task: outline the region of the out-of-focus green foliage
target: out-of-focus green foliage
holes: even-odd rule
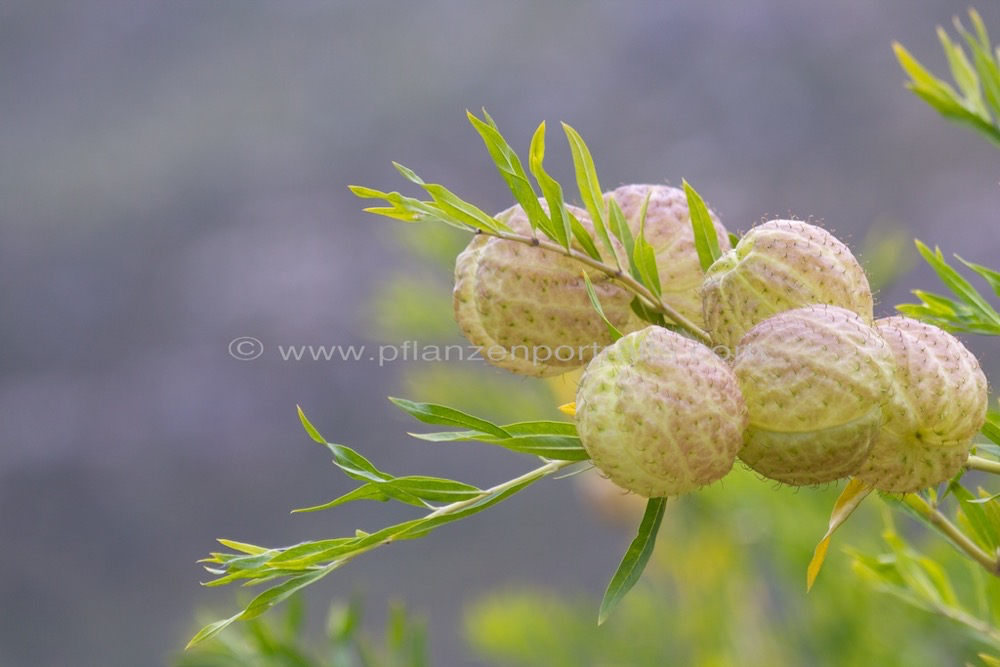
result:
[[[410,614],[402,604],[390,606],[384,638],[378,642],[362,629],[362,599],[356,596],[347,603],[335,602],[330,606],[323,638],[312,648],[307,637],[304,601],[298,596],[294,596],[283,615],[255,619],[178,656],[172,663],[174,667],[424,667],[428,664],[425,647],[425,624],[422,618]]]
[[[386,237],[386,244],[395,248],[401,259],[398,270],[388,272],[388,279],[379,286],[369,308],[370,327],[366,327],[375,339],[391,342],[405,341],[415,337],[425,341],[431,339],[446,341],[451,338],[462,341],[452,316],[452,269],[457,255],[469,241],[469,235],[447,226],[412,226],[396,225]]]
[[[490,664],[523,667],[554,667],[599,664],[659,667],[666,664],[732,667],[747,665],[875,665],[915,667],[955,664],[956,656],[974,656],[980,645],[939,620],[863,586],[853,585],[849,561],[834,557],[812,593],[805,595],[805,569],[838,490],[763,486],[751,471],[736,469],[722,482],[668,504],[654,554],[643,578],[612,618],[598,628],[594,626],[593,598],[522,589],[502,590],[469,605],[465,632],[473,649]],[[860,508],[843,532],[852,543],[868,550],[878,548],[879,504],[871,503]],[[949,556],[950,548],[936,539],[926,546],[936,559]]]
[[[955,28],[968,47],[972,57],[971,61],[960,43],[954,42],[942,27],[938,26],[938,34],[957,89],[932,74],[922,65],[899,43],[893,44],[897,59],[911,79],[907,87],[948,120],[972,127],[1000,147],[1000,51],[995,51],[981,17],[975,10],[969,10],[973,31],[969,33],[956,17]]]
[[[972,476],[963,470],[940,493],[936,488],[900,496],[882,495],[887,505],[912,516],[956,549],[945,553],[928,553],[911,545],[907,537],[897,531],[889,512],[883,512],[885,525],[882,538],[891,550],[876,557],[856,548],[849,549],[854,559],[854,570],[878,591],[889,593],[912,606],[958,624],[976,641],[994,651],[1000,649],[1000,504],[997,496],[980,487],[973,493],[962,483]],[[978,444],[975,453],[969,460],[969,468],[996,473],[1000,471],[999,450],[995,442]],[[992,438],[997,415],[991,413],[989,422],[982,432]],[[990,658],[981,656],[988,665]]]
[[[877,556],[871,556],[852,550],[854,571],[878,590],[892,595],[915,607],[947,619],[950,624],[957,626],[994,653],[1000,652],[1000,580],[984,574],[982,569],[973,564],[963,568],[954,558],[933,557],[913,546],[907,537],[896,530],[891,512],[884,513],[885,526],[883,537],[889,551]],[[975,504],[968,504],[972,497],[966,491],[962,496],[958,516],[968,519]],[[996,515],[986,539],[994,543],[999,533],[1000,523],[994,521],[1000,511],[991,500],[993,506],[988,513]],[[989,656],[979,655],[987,665],[994,664]],[[981,489],[980,496],[985,497]]]

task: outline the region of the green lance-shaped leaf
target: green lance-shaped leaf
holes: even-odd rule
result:
[[[956,319],[966,316],[972,316],[972,311],[966,305],[945,296],[920,290],[913,290],[912,293],[922,300],[922,306],[928,313],[943,319]]]
[[[634,244],[633,253],[634,262],[645,286],[658,298],[661,296],[661,288],[656,261],[655,251],[645,236],[645,226],[647,209],[649,201],[648,194],[641,208],[639,230]]]
[[[581,198],[591,218],[598,236],[606,246],[610,257],[615,257],[617,262],[617,255],[608,235],[607,224],[607,213],[606,204],[593,161],[589,149],[577,131],[564,122],[562,126],[570,147],[577,183]]]
[[[611,229],[611,233],[615,235],[625,248],[625,254],[629,259],[633,277],[640,275],[634,264],[631,264],[632,258],[632,250],[635,246],[635,240],[632,236],[632,230],[629,226],[621,206],[614,197],[607,197],[608,209],[608,222]]]
[[[556,205],[559,213],[559,220],[557,220],[556,213],[552,213],[553,228],[558,229],[561,222],[564,226],[566,240],[558,239],[565,247],[569,247],[570,239],[575,238],[587,254],[594,259],[601,260],[601,255],[590,232],[581,224],[577,217],[566,209],[561,185],[544,170],[543,162],[545,151],[545,124],[543,121],[536,131],[531,143],[530,157],[530,168],[545,195],[551,213]],[[606,227],[595,223],[595,229],[605,246],[611,249],[611,254],[617,263],[618,259],[614,251]]]
[[[552,460],[567,461],[583,461],[590,458],[577,436],[575,425],[567,422],[547,421],[534,421],[509,424],[501,427],[509,436],[499,437],[478,431],[457,431],[430,433],[409,433],[416,438],[433,442],[477,441],[497,445],[518,453],[541,457]]]
[[[456,434],[453,438],[442,434],[426,434],[410,433],[413,437],[434,442],[471,441],[476,441],[499,446],[517,453],[540,457],[551,460],[568,461],[584,461],[589,459],[589,455],[580,443],[578,438],[565,436],[540,435],[514,436],[507,438],[495,438],[481,434],[471,432],[467,432],[467,436],[463,437]]]
[[[437,425],[460,426],[503,438],[511,436],[505,430],[490,422],[467,414],[456,409],[435,404],[414,402],[399,398],[389,397],[392,402],[398,407],[420,421],[425,423]]]
[[[330,560],[329,556],[332,552],[345,553],[351,552],[359,543],[363,543],[370,538],[369,534],[358,530],[354,537],[343,537],[302,543],[285,549],[278,554],[272,557],[267,566],[274,568],[278,567],[302,570]]]
[[[360,500],[373,500],[383,502],[390,500],[390,496],[380,489],[379,485],[372,483],[368,483],[324,504],[303,508],[293,510],[293,513],[307,513],[331,509],[337,506]]]
[[[386,482],[370,482],[327,503],[316,506],[294,510],[293,513],[305,513],[331,509],[340,505],[359,500],[373,500],[383,502],[393,499],[409,504],[428,508],[428,503],[439,502],[449,503],[474,497],[482,492],[480,488],[460,482],[443,478],[419,476],[394,477]]]
[[[905,315],[930,323],[952,332],[964,332],[987,335],[1000,335],[1000,325],[989,321],[984,321],[980,311],[965,303],[920,290],[915,290],[911,292],[921,300],[922,304],[902,304],[897,306],[897,310]]]
[[[1000,146],[1000,132],[985,109],[975,81],[975,74],[969,79],[968,61],[960,47],[954,46],[945,34],[942,42],[947,57],[958,82],[966,96],[961,96],[949,85],[931,74],[900,44],[894,43],[893,47],[899,63],[910,77],[912,81],[906,85],[910,90],[947,119],[967,125],[983,134],[996,144]],[[989,66],[985,71],[989,73]]]
[[[272,607],[288,598],[300,590],[320,579],[328,574],[330,570],[324,569],[293,577],[274,587],[265,591],[254,598],[246,608],[239,613],[227,619],[210,624],[197,633],[188,644],[187,649],[215,636],[236,621],[247,620],[257,617]]]
[[[945,118],[954,122],[965,125],[983,134],[995,144],[1000,145],[1000,130],[991,123],[985,121],[965,108],[960,102],[949,98],[945,98],[919,87],[913,86],[910,90],[923,100]]]
[[[440,184],[427,184],[411,170],[396,162],[392,163],[404,178],[421,187],[430,195],[441,211],[455,220],[472,228],[490,232],[504,231],[508,232],[512,231],[507,225],[489,215],[474,205],[464,200]]]
[[[988,33],[980,14],[973,8],[969,8],[969,16],[971,21],[976,35],[979,41],[979,44],[987,53],[992,49]],[[956,16],[955,22],[960,31],[964,34],[965,32]]]
[[[854,477],[847,485],[836,501],[830,518],[828,530],[817,546],[807,569],[807,591],[811,589],[823,565],[833,533],[848,519],[853,512],[870,493],[874,489]]]
[[[425,222],[440,222],[467,231],[477,230],[494,231],[510,231],[509,227],[479,211],[480,220],[470,220],[467,212],[457,211],[454,206],[445,205],[444,207],[433,201],[422,201],[415,198],[403,196],[397,192],[385,192],[370,188],[351,185],[350,189],[358,198],[371,199],[381,199],[392,205],[387,207],[369,207],[362,210],[366,212],[410,223]],[[454,195],[445,191],[444,197],[454,202],[462,201]],[[427,187],[437,189],[440,195],[441,186],[432,185]],[[409,170],[396,166],[412,174]]]
[[[478,118],[470,112],[466,112],[470,122],[482,138],[487,149],[501,176],[508,186],[515,199],[525,211],[532,229],[541,229],[546,235],[555,240],[558,238],[558,232],[554,230],[551,222],[539,203],[537,194],[531,184],[516,152],[503,137],[492,118],[483,110],[484,121]]]
[[[991,440],[996,445],[1000,445],[1000,413],[992,411],[988,412],[986,421],[980,432]]]
[[[982,265],[967,261],[958,255],[954,255],[957,259],[981,276],[989,285],[996,295],[1000,298],[1000,272],[994,270]]]
[[[946,286],[959,297],[979,312],[983,318],[995,324],[1000,325],[1000,316],[967,280],[948,264],[939,248],[932,251],[924,244],[918,240],[915,242],[918,250]]]
[[[678,326],[667,322],[661,313],[654,311],[647,307],[639,297],[635,297],[630,303],[631,310],[641,319],[646,322],[660,326],[679,333],[683,330]]]
[[[981,83],[984,95],[992,110],[994,115],[1000,114],[1000,69],[993,55],[989,37],[985,26],[980,15],[974,9],[970,9],[969,13],[975,34],[968,33],[956,17],[955,26],[958,31],[966,40],[972,52],[977,74]]]
[[[636,536],[630,545],[606,591],[600,607],[598,625],[603,624],[618,605],[639,579],[652,553],[656,537],[661,524],[667,502],[665,498],[650,498]]]
[[[260,555],[269,551],[268,549],[254,545],[249,544],[226,539],[219,539],[218,542],[224,546],[237,551],[250,555]]]
[[[594,309],[605,323],[613,341],[619,340],[623,335],[610,321],[605,314],[589,277],[585,271],[581,273],[584,279],[588,296]]]
[[[207,568],[216,564],[225,566],[226,570],[232,571],[241,570],[248,571],[259,567],[278,554],[281,550],[257,547],[240,543],[234,543],[230,540],[218,539],[219,543],[225,546],[232,544],[240,544],[239,547],[229,547],[240,553],[223,553],[215,552],[211,553],[209,558],[203,559],[197,562],[205,564]],[[256,549],[256,553],[247,553],[247,547],[252,547]],[[205,585],[213,585],[213,581]]]
[[[452,503],[473,498],[483,493],[483,490],[475,486],[449,479],[426,476],[407,476],[395,478],[391,483],[392,487],[428,502]]]
[[[603,259],[600,254],[589,231],[583,226],[576,215],[567,210],[566,215],[569,222],[572,235],[584,250],[587,255],[594,259],[601,260]]]
[[[693,230],[696,249],[703,272],[707,272],[708,268],[722,255],[717,236],[717,232],[707,207],[701,197],[685,179],[683,185],[688,205],[691,223]]]
[[[906,73],[910,76],[913,88],[927,91],[947,100],[957,100],[957,94],[948,84],[934,76],[916,60],[902,44],[894,41],[893,49],[899,63]]]
[[[317,443],[325,445],[326,441],[325,439],[311,423],[307,418],[301,407],[297,405],[297,413],[301,423],[309,436]]]
[[[346,474],[353,479],[364,481],[382,482],[392,480],[393,476],[379,470],[367,459],[352,449],[343,445],[331,443],[324,443],[333,456],[333,462]]]
[[[545,123],[541,122],[532,138],[529,151],[529,167],[540,187],[548,205],[553,240],[565,248],[569,249],[573,233],[565,204],[561,185],[544,170],[543,163],[545,151]],[[589,246],[594,247],[592,241]],[[595,258],[599,258],[599,253]]]
[[[428,502],[442,501],[449,502],[469,497],[482,491],[476,487],[443,478],[412,476],[397,478],[376,468],[369,460],[349,447],[327,442],[306,417],[300,406],[297,412],[307,432],[313,440],[325,445],[332,454],[334,463],[346,474],[353,479],[368,483],[324,505],[304,509],[299,511],[314,511],[325,509],[356,500],[368,499],[384,501],[391,498],[411,505],[426,506]],[[424,412],[433,412],[432,408],[441,406],[424,406]],[[446,414],[447,408],[442,408],[437,414]]]
[[[959,502],[958,517],[960,523],[966,523],[976,541],[986,549],[995,552],[1000,545],[1000,525],[991,521],[996,516],[990,512],[982,499],[977,499],[973,494],[956,480],[952,480],[949,489]]]
[[[503,425],[502,429],[514,436],[524,436],[535,435],[577,437],[577,430],[575,424],[569,422],[546,420],[541,420],[537,421],[531,421],[519,422]]]
[[[612,232],[621,242],[624,248],[629,264],[629,271],[633,278],[641,282],[642,278],[634,259],[634,252],[635,240],[626,219],[623,211],[617,201],[610,196],[607,201],[608,203],[609,219]]]
[[[949,64],[952,76],[963,95],[963,106],[970,112],[989,122],[990,117],[984,106],[980,91],[979,81],[976,73],[960,45],[954,43],[941,26],[937,28],[938,37]]]
[[[393,476],[378,469],[367,459],[352,449],[343,445],[326,442],[324,444],[333,456],[333,462],[339,468],[350,478],[360,481],[378,484],[394,480]],[[417,498],[407,498],[404,493],[393,494],[391,487],[385,487],[386,494],[412,504],[421,504]]]
[[[381,199],[392,205],[388,207],[371,207],[362,209],[366,212],[394,219],[412,223],[430,221],[439,221],[467,230],[467,225],[456,223],[445,216],[436,205],[413,198],[404,196],[397,192],[387,192],[361,186],[352,185],[348,187],[355,196],[364,199]]]

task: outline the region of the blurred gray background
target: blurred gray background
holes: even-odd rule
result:
[[[352,344],[370,339],[370,300],[388,273],[406,270],[412,259],[393,241],[394,223],[366,216],[345,186],[355,183],[392,190],[404,185],[389,163],[395,159],[493,211],[510,202],[463,110],[486,107],[519,150],[541,119],[549,120],[552,172],[565,179],[570,162],[556,121],[568,121],[587,139],[606,187],[633,181],[691,180],[730,228],[744,230],[767,215],[814,216],[857,246],[876,220],[905,225],[911,234],[982,263],[997,264],[998,154],[978,136],[947,124],[906,91],[889,45],[896,38],[940,74],[946,66],[932,29],[966,8],[966,1],[910,0],[631,2],[418,2],[306,0],[2,0],[0,9],[0,666],[161,665],[191,637],[196,609],[234,612],[236,591],[201,589],[196,562],[222,537],[275,545],[369,529],[408,515],[381,505],[290,518],[287,510],[328,500],[351,487],[302,431],[293,408],[300,402],[328,438],[354,446],[392,472],[452,475],[483,485],[527,469],[516,457],[472,447],[443,451],[405,438],[410,424],[383,399],[400,391],[401,364],[283,362],[273,353],[246,364],[226,354],[231,338],[255,335],[273,352],[275,343]],[[467,524],[452,526],[431,538],[382,550],[329,577],[310,597],[317,612],[333,597],[364,590],[376,625],[388,598],[402,598],[427,614],[435,662],[454,666],[469,661],[459,630],[463,600],[509,581],[590,593],[601,591],[629,538],[581,511],[571,486],[548,481]],[[904,279],[905,287],[939,288],[922,266]],[[908,297],[901,284],[879,295],[881,313]],[[1000,9],[980,2],[988,26],[1000,37]],[[988,368],[996,365],[987,348],[975,343]]]

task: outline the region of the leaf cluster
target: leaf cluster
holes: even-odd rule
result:
[[[938,26],[937,33],[948,62],[954,86],[934,76],[899,43],[894,43],[894,50],[899,63],[910,78],[907,87],[948,120],[965,125],[981,133],[996,145],[1000,147],[1000,50],[993,47],[981,16],[973,8],[969,12],[972,31],[967,30],[957,18],[953,21],[961,41],[955,42],[942,27]],[[962,45],[963,40],[968,48],[968,55]]]
[[[274,584],[255,597],[238,614],[205,627],[189,642],[191,646],[215,636],[234,622],[251,620],[364,553],[393,542],[423,537],[439,527],[476,514],[498,503],[546,476],[587,458],[572,424],[547,421],[525,422],[501,426],[445,406],[392,399],[400,409],[428,425],[460,426],[464,430],[419,434],[422,439],[439,442],[475,440],[498,445],[520,453],[542,458],[543,465],[521,476],[487,489],[445,478],[426,476],[395,476],[379,469],[371,461],[347,446],[327,442],[299,408],[299,416],[306,431],[313,440],[325,446],[332,455],[333,462],[346,476],[360,484],[349,492],[324,504],[298,510],[302,512],[319,511],[362,500],[394,501],[426,510],[425,515],[371,532],[357,530],[354,535],[307,542],[284,548],[269,548],[223,539],[218,541],[232,551],[213,553],[203,561],[208,572],[216,576],[206,586],[217,586],[239,582],[245,585]]]
[[[900,304],[896,309],[904,314],[937,326],[948,331],[996,336],[1000,334],[1000,314],[987,298],[980,293],[953,265],[948,263],[939,247],[933,250],[918,240],[916,244],[918,251],[953,295],[947,296],[922,290],[913,290],[913,294],[921,300],[919,304]],[[985,266],[967,261],[955,254],[956,259],[984,280],[991,289],[996,297],[1000,297],[1000,273]]]
[[[952,572],[942,562],[923,553],[909,542],[908,538],[896,529],[890,513],[886,511],[883,539],[888,548],[887,552],[874,556],[851,550],[854,571],[866,582],[877,590],[890,594],[912,606],[948,619],[958,624],[975,639],[993,651],[1000,651],[1000,581],[987,575],[982,568],[974,565]],[[956,480],[951,483],[940,497],[933,493],[920,496],[910,494],[903,498],[884,496],[889,506],[911,515],[935,530],[945,533],[951,529],[933,517],[941,508],[946,496],[951,495],[955,522],[966,530],[980,546],[996,550],[1000,533],[1000,506],[980,488],[977,497]],[[983,653],[982,658],[987,665],[995,664]]]
[[[667,325],[669,319],[702,339],[705,334],[661,301],[661,287],[654,250],[645,235],[646,205],[642,207],[637,231],[633,233],[618,202],[604,195],[589,148],[576,130],[564,123],[562,127],[571,153],[579,197],[592,223],[593,232],[585,226],[567,203],[563,187],[544,168],[546,123],[539,124],[531,140],[526,170],[521,159],[500,132],[495,122],[484,109],[482,119],[467,111],[467,118],[480,136],[501,177],[527,216],[531,229],[531,236],[518,235],[498,216],[489,215],[442,185],[426,182],[410,169],[394,162],[399,174],[430,196],[429,201],[361,186],[350,186],[351,191],[360,198],[381,200],[387,205],[365,208],[367,212],[406,222],[439,222],[474,233],[483,233],[560,252],[604,273],[635,293],[633,308],[638,316],[652,324]],[[706,270],[721,254],[716,232],[707,208],[698,193],[685,181],[684,187],[690,209],[696,247],[702,268]]]

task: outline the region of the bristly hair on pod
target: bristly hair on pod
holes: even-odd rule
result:
[[[876,327],[892,352],[897,368],[893,383],[892,399],[883,408],[884,423],[879,432],[870,457],[856,476],[885,492],[898,493],[914,492],[946,481],[959,472],[969,455],[973,439],[985,422],[988,404],[987,380],[976,358],[957,338],[937,327],[903,316],[895,316],[876,320]]]
[[[559,253],[487,235],[477,235],[456,260],[453,304],[457,323],[468,340],[483,350],[483,357],[491,364],[519,374],[540,377],[560,375],[585,365],[603,347],[613,342],[608,329],[591,304],[580,263]],[[631,294],[594,269],[588,269],[588,275],[608,320],[619,329],[626,329],[632,317]],[[522,207],[517,205],[496,216],[517,233],[531,235],[530,223]],[[566,206],[588,231],[594,230],[585,210]]]
[[[813,485],[833,481],[854,474],[868,457],[882,421],[881,406],[889,401],[895,365],[888,345],[862,317],[843,308],[819,305],[784,311],[757,324],[741,340],[732,366],[748,406],[750,426],[739,459],[765,477],[793,485]]]
[[[651,326],[628,335],[604,350],[588,366],[577,391],[576,418],[578,433],[595,466],[618,486],[646,497],[667,497],[679,495],[719,480],[730,471],[742,444],[748,413],[736,379],[726,363],[704,345],[663,328]]]
[[[772,220],[750,230],[732,250],[722,255],[707,271],[701,292],[705,325],[715,344],[732,347],[756,324],[780,312],[810,305],[828,305],[844,308],[857,314],[870,324],[873,320],[873,299],[871,289],[864,271],[848,247],[822,227],[799,220]]]

